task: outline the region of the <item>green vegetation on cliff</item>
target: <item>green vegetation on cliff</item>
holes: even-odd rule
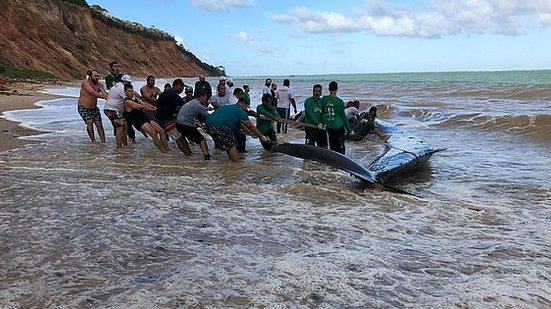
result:
[[[197,63],[200,67],[211,74],[224,75],[224,73],[215,67],[203,62],[192,53],[179,44],[176,43],[173,36],[166,32],[153,27],[146,27],[136,22],[132,22],[124,20],[111,16],[107,10],[98,5],[91,5],[90,10],[93,17],[112,27],[128,33],[135,34],[154,40],[167,41],[174,41],[178,50],[190,58],[193,62]],[[66,0],[64,1],[77,2],[83,2],[78,0]]]
[[[98,5],[93,5],[90,7],[90,11],[93,17],[112,27],[123,31],[128,33],[140,35],[153,40],[174,41],[174,37],[168,33],[158,29],[151,27],[146,27],[136,22],[132,22],[124,20],[111,16],[108,11],[104,9]]]
[[[62,1],[71,3],[77,5],[85,7],[89,7],[88,3],[84,0],[60,0]]]
[[[53,80],[57,79],[55,76],[49,73],[37,70],[30,70],[14,68],[10,67],[0,66],[0,75],[13,79],[18,80],[31,80],[40,81]]]

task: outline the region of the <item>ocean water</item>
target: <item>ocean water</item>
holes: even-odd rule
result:
[[[248,138],[248,151],[239,163],[230,163],[225,154],[213,149],[213,161],[203,161],[197,146],[192,147],[195,155],[188,159],[175,150],[161,155],[149,140],[139,136],[137,145],[115,151],[111,125],[104,119],[108,142],[102,145],[91,145],[76,110],[76,88],[49,90],[69,97],[40,103],[41,109],[7,112],[4,117],[48,133],[26,138],[34,141],[25,147],[0,154],[0,307],[137,308],[221,307],[310,308],[360,307],[364,308],[443,307],[474,308],[551,308],[551,180],[551,71],[520,71],[516,72],[427,73],[308,76],[291,76],[291,86],[301,109],[314,83],[340,82],[339,95],[345,100],[360,99],[363,109],[376,104],[381,118],[447,151],[435,154],[426,168],[391,184],[416,196],[390,192],[376,186],[365,186],[349,175],[324,165],[263,151],[256,140]],[[371,140],[347,144],[347,156],[366,166],[385,151],[385,146]],[[258,104],[264,77],[235,77],[235,84],[251,84],[254,107]],[[290,128],[288,134],[279,136],[281,141],[303,143],[304,132]],[[273,77],[279,85],[284,77]]]

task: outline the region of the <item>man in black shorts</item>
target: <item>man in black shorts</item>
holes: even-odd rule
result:
[[[196,94],[196,98],[182,106],[178,114],[176,128],[184,137],[193,142],[200,145],[200,147],[204,155],[204,160],[210,160],[211,157],[209,152],[207,143],[203,135],[200,133],[195,125],[196,120],[204,122],[209,115],[206,108],[207,103],[206,94],[203,90],[198,90]]]

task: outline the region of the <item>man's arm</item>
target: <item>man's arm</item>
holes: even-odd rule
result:
[[[374,133],[385,142],[387,142],[387,141],[390,137],[391,136],[387,136],[383,133],[377,128],[375,127],[373,130]]]
[[[212,100],[208,103],[210,103],[214,109],[218,109],[220,106],[219,102],[216,101],[216,100]]]
[[[91,95],[97,98],[107,99],[107,95],[104,93],[99,92],[94,89],[88,82],[83,82],[82,86],[86,92],[87,92]],[[101,92],[101,87],[100,90]]]
[[[296,102],[294,98],[295,97],[290,97],[290,101],[294,109],[294,113],[296,114],[297,112]]]
[[[124,102],[124,107],[127,108],[143,110],[147,109],[146,108],[146,106],[144,104],[138,103],[130,99],[126,98]]]
[[[98,83],[99,85],[99,92],[105,95],[105,99],[107,98],[108,94],[108,93],[105,89],[102,83]]]
[[[266,142],[267,140],[267,138],[259,132],[257,128],[253,125],[251,121],[247,120],[245,121],[241,121],[241,126],[244,127],[245,130],[250,132],[254,135],[258,137],[261,141]]]
[[[142,102],[145,108],[144,110],[149,111],[156,111],[157,109],[155,105],[149,103],[144,101],[145,102]]]

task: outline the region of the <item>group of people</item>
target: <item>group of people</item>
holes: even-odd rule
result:
[[[92,143],[96,143],[94,131],[95,125],[101,142],[105,143],[105,135],[97,102],[98,98],[106,99],[106,103],[103,112],[112,123],[117,147],[122,147],[135,142],[135,132],[133,127],[151,139],[157,148],[162,152],[170,151],[168,140],[172,139],[183,154],[187,156],[192,155],[188,142],[199,144],[205,160],[212,158],[205,137],[198,129],[200,125],[212,138],[216,148],[226,152],[232,161],[237,161],[239,153],[246,152],[246,135],[258,137],[263,147],[268,151],[277,141],[277,134],[287,133],[291,105],[297,114],[296,101],[290,89],[290,81],[286,78],[280,88],[270,79],[266,79],[262,92],[262,102],[255,111],[250,110],[250,88],[247,84],[240,88],[234,86],[232,81],[221,76],[214,95],[210,84],[204,75],[199,76],[194,88],[184,84],[183,79],[176,79],[170,84],[166,84],[163,91],[155,86],[155,78],[151,76],[146,77],[146,85],[141,88],[138,94],[134,89],[131,76],[123,74],[119,63],[114,61],[109,64],[111,73],[105,77],[106,88],[99,82],[100,76],[97,70],[91,68],[87,73],[87,78],[81,85],[78,103],[78,112],[86,124],[86,129]],[[322,85],[316,84],[313,88],[313,95],[305,101],[304,123],[306,134],[306,143],[327,148],[345,154],[345,137],[355,141],[362,135],[373,131],[383,139],[387,139],[374,126],[376,111],[364,117],[358,114],[359,103],[349,102],[350,107],[355,108],[356,112],[348,112],[344,103],[337,95],[338,87],[337,82],[330,82],[329,87],[329,95],[322,97]],[[369,123],[369,130],[364,130],[358,126],[363,123]],[[256,117],[256,125],[250,121],[249,117]],[[353,131],[351,123],[355,125]]]
[[[350,101],[345,105],[343,100],[337,96],[338,88],[338,83],[332,80],[328,86],[330,94],[322,97],[323,87],[319,84],[314,85],[312,97],[305,100],[304,105],[304,114],[303,123],[305,124],[306,140],[306,144],[327,148],[345,155],[345,140],[358,141],[364,138],[372,132],[386,142],[389,137],[383,134],[375,125],[375,119],[377,116],[377,111],[376,107],[371,107],[369,112],[360,114],[359,111],[360,105],[359,101]]]

